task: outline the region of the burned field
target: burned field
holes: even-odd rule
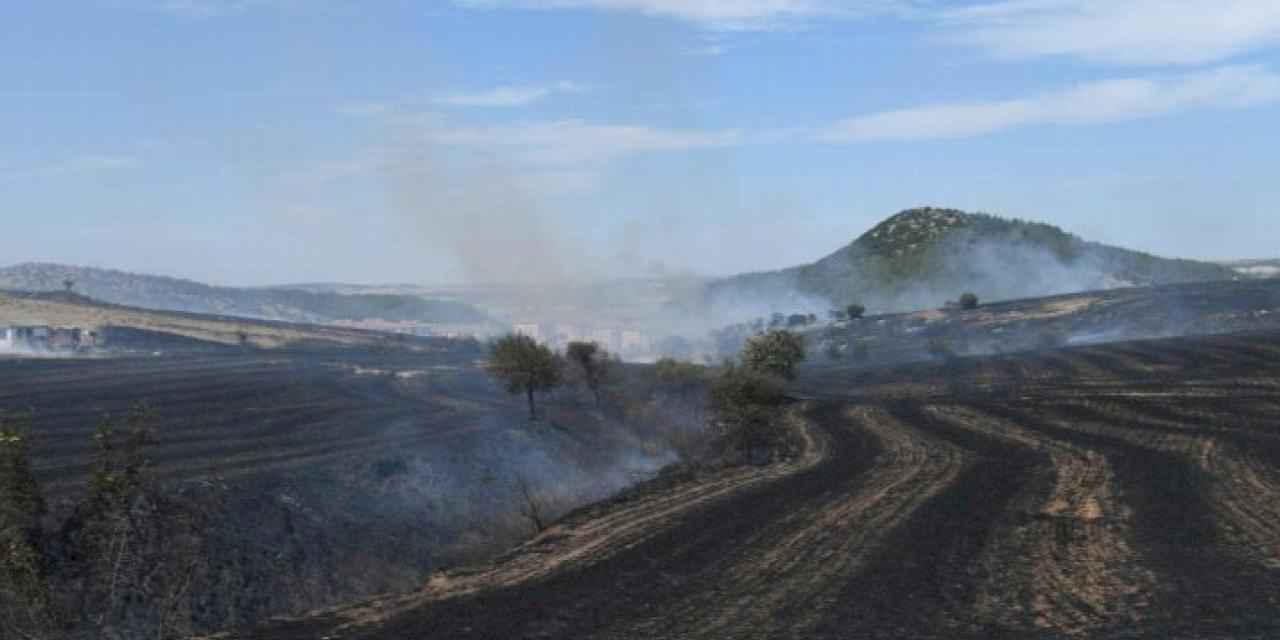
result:
[[[520,399],[512,399],[474,363],[480,352],[472,343],[440,341],[441,348],[428,352],[316,347],[269,351],[231,349],[157,357],[0,360],[0,406],[8,412],[31,411],[31,463],[51,511],[44,526],[54,585],[69,594],[76,583],[63,541],[74,533],[96,459],[94,433],[104,415],[122,416],[138,403],[147,402],[156,417],[147,475],[157,483],[158,495],[138,516],[149,538],[140,541],[139,553],[181,543],[182,553],[144,562],[135,585],[143,600],[120,623],[132,632],[155,634],[154,603],[176,591],[152,597],[153,586],[182,583],[183,598],[172,606],[170,629],[207,632],[386,592],[416,589],[434,569],[487,557],[529,534],[519,513],[515,477],[535,489],[549,516],[611,493],[633,481],[630,474],[657,468],[666,461],[640,452],[636,435],[577,411],[568,399],[549,403],[549,420],[530,426]]]
[[[607,503],[576,512],[491,566],[438,574],[420,591],[279,622],[229,637],[281,640],[311,638],[1061,638],[1267,638],[1280,632],[1280,333],[1133,342],[879,370],[814,369],[797,383],[797,393],[810,397],[794,411],[811,443],[802,459],[761,469],[730,469],[682,483],[661,478]]]
[[[442,425],[466,425],[463,408],[470,402],[482,407],[495,399],[482,375],[468,367],[466,356],[422,358],[415,369],[411,363],[389,370],[368,369],[357,360],[296,352],[81,359],[0,361],[0,404],[11,410],[31,410],[36,426],[33,451],[38,477],[54,497],[74,490],[85,481],[95,425],[104,414],[122,414],[137,403],[148,403],[161,418],[159,445],[151,458],[160,478],[178,483],[217,476],[229,479],[271,478],[354,454],[374,455],[454,433]],[[419,394],[410,375],[434,378],[440,386],[431,393]],[[395,433],[391,426],[408,419],[417,427]]]
[[[1166,285],[1157,287],[1115,289],[985,304],[970,310],[955,307],[843,321],[809,333],[809,342],[824,352],[835,354],[836,366],[884,367],[906,362],[936,359],[940,355],[983,356],[1141,339],[1280,330],[1280,279]],[[829,358],[817,357],[818,365]]]

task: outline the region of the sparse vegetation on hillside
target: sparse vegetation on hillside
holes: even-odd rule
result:
[[[0,416],[0,629],[6,638],[49,638],[54,631],[50,611],[50,591],[42,549],[41,522],[46,513],[45,501],[33,474],[30,459],[30,435],[29,418]]]
[[[152,482],[149,454],[155,415],[140,405],[119,420],[104,417],[93,439],[96,455],[87,495],[48,529],[42,491],[31,470],[27,421],[0,420],[0,577],[0,628],[7,637],[30,639],[125,637],[132,633],[163,640],[190,635],[191,603],[186,597],[196,571],[208,571],[213,559],[201,556],[200,538],[191,513],[159,494]]]
[[[800,334],[784,330],[772,330],[748,340],[742,352],[742,365],[748,369],[788,380],[795,379],[795,369],[806,357],[804,337]]]

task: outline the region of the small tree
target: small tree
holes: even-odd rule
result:
[[[65,278],[62,282],[65,291],[68,293],[72,292],[75,286],[75,280],[69,278]]]
[[[961,309],[968,310],[975,310],[979,305],[979,299],[977,295],[973,293],[965,293],[959,297],[959,305]]]
[[[785,400],[782,381],[777,377],[753,368],[728,363],[712,386],[710,393],[711,407],[714,415],[713,426],[719,437],[731,448],[741,452],[749,461],[760,452],[770,452],[782,444],[781,408]]]
[[[568,344],[566,350],[567,360],[573,365],[585,386],[592,392],[597,406],[601,405],[601,388],[607,382],[610,366],[609,354],[598,343],[574,341]]]
[[[491,375],[506,385],[508,392],[514,394],[522,392],[526,394],[531,420],[536,420],[536,411],[534,397],[535,392],[551,390],[560,385],[563,378],[563,362],[551,349],[528,336],[517,334],[509,334],[490,343],[490,357],[487,368]]]
[[[742,353],[742,365],[748,369],[790,380],[795,379],[795,367],[805,359],[805,346],[803,336],[786,330],[773,330],[755,337],[747,341]]]
[[[845,312],[850,319],[855,320],[860,319],[865,315],[866,309],[863,305],[856,303],[851,303],[846,307]]]

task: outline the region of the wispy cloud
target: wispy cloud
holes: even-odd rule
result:
[[[644,153],[685,151],[733,146],[745,143],[745,136],[737,130],[709,131],[690,129],[667,129],[640,125],[600,124],[574,120],[556,120],[507,125],[476,127],[430,128],[425,132],[426,140],[436,145],[496,149],[500,149],[513,154],[527,164],[541,166],[566,167],[587,167],[628,155]]]
[[[852,142],[874,140],[919,140],[969,137],[1033,125],[1078,125],[1132,120],[1198,108],[1237,108],[1280,102],[1280,76],[1261,66],[1227,66],[1203,72],[1170,76],[1118,79],[1083,84],[1065,90],[1024,98],[993,101],[943,104],[870,114],[842,120],[821,133],[819,139],[830,142]]]
[[[1253,50],[1280,44],[1280,3],[1275,0],[1002,0],[942,11],[936,15],[944,27],[954,30],[952,38],[987,50],[998,56],[1015,58],[1064,55],[1108,63],[1139,64],[1195,64],[1222,60]]]
[[[259,3],[254,0],[158,0],[152,3],[155,8],[172,13],[190,17],[211,17],[227,15],[241,12]]]
[[[1224,60],[1247,52],[1280,45],[1280,3],[1275,0],[982,0],[959,2],[944,0],[452,0],[458,6],[489,9],[584,10],[623,12],[675,19],[693,23],[713,31],[758,30],[795,27],[820,19],[849,19],[891,15],[934,28],[943,39],[981,48],[999,57],[1016,58],[1063,55],[1107,63],[1136,64],[1199,64]],[[717,46],[702,48],[704,53],[721,53]]]
[[[306,10],[310,12],[325,11],[341,6],[341,0],[98,0],[105,5],[118,8],[164,12],[185,18],[215,18],[238,15],[255,9],[295,9]]]
[[[478,8],[512,8],[538,10],[575,9],[627,12],[678,19],[715,29],[736,30],[754,30],[793,25],[801,21],[821,16],[845,15],[863,15],[901,9],[915,4],[915,0],[453,0],[457,5]]]
[[[356,152],[349,156],[321,162],[312,161],[280,173],[275,177],[281,188],[293,193],[317,191],[323,185],[390,172],[412,171],[415,164],[451,167],[451,171],[471,170],[500,177],[506,185],[540,195],[562,195],[595,190],[609,164],[631,156],[661,153],[677,153],[770,142],[765,136],[747,136],[736,130],[671,129],[637,124],[592,123],[579,120],[538,121],[488,126],[466,126],[437,113],[393,115],[387,122],[398,129],[392,140]]]
[[[44,164],[24,166],[0,166],[0,180],[26,180],[70,177],[76,175],[97,174],[141,168],[142,162],[136,156],[116,154],[83,154]]]
[[[543,100],[557,94],[584,92],[583,86],[571,82],[563,81],[552,85],[538,86],[502,86],[478,92],[449,94],[436,99],[437,104],[458,107],[471,107],[504,108],[524,106]]]

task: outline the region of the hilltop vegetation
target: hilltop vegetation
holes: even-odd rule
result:
[[[1224,266],[1187,260],[1170,259],[1087,241],[1051,225],[947,209],[922,208],[907,210],[888,218],[842,249],[811,264],[777,271],[746,274],[712,283],[706,291],[711,302],[761,298],[777,300],[811,297],[842,305],[854,300],[878,312],[935,307],[965,291],[972,291],[985,300],[1013,299],[1109,288],[1234,279],[1238,274]]]
[[[41,263],[25,263],[0,270],[0,289],[35,291],[62,290],[69,282],[77,292],[102,302],[153,309],[215,314],[297,322],[321,322],[370,319],[435,323],[475,323],[485,321],[486,316],[476,308],[461,302],[427,299],[410,295],[365,293],[353,294],[308,291],[297,289],[219,287],[182,279],[129,273],[121,271]]]

